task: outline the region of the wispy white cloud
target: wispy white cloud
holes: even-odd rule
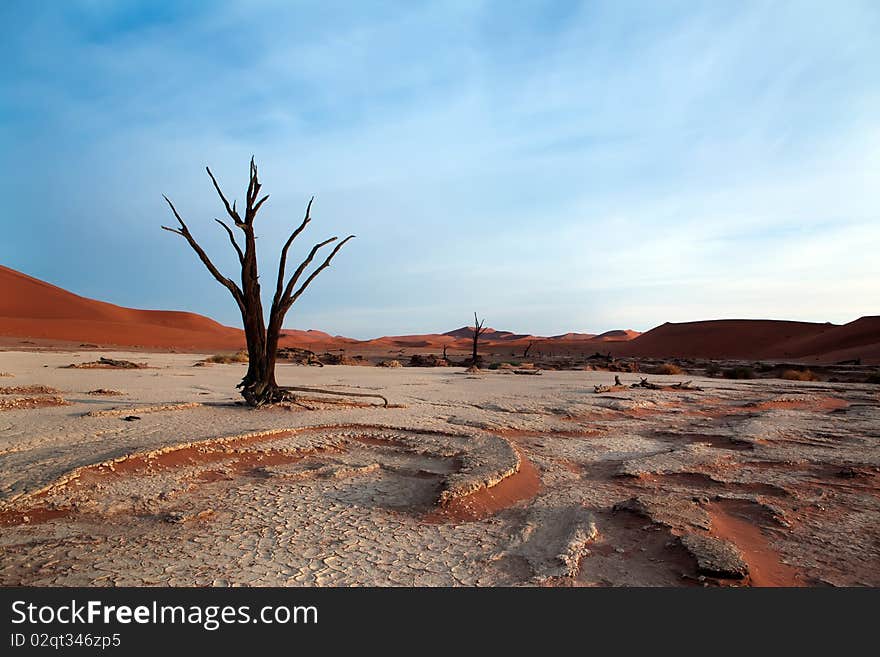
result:
[[[160,194],[170,194],[218,260],[231,269],[228,246],[209,220],[219,211],[202,167],[209,163],[229,189],[243,189],[247,157],[257,154],[271,198],[261,224],[264,265],[271,270],[278,246],[312,194],[316,194],[314,237],[351,231],[359,236],[290,316],[290,324],[361,336],[444,329],[464,323],[473,308],[484,312],[495,326],[546,333],[650,326],[665,321],[736,315],[843,321],[878,310],[877,265],[871,255],[880,245],[880,87],[873,64],[880,58],[880,12],[873,3],[522,3],[331,4],[241,3],[190,6],[91,2],[57,7],[20,4],[5,8],[22,28],[6,45],[0,135],[10,146],[0,154],[0,187],[11,202],[6,216],[31,226],[0,247],[2,261],[87,294],[131,305],[191,308],[234,323],[234,307],[183,247],[156,229],[166,218]],[[47,231],[59,237],[57,245],[45,244]],[[106,268],[93,267],[98,252]]]

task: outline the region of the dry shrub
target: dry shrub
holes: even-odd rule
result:
[[[508,362],[503,362],[501,363],[493,363],[488,366],[488,370],[516,370],[517,366]]]
[[[72,368],[75,369],[144,369],[148,367],[147,363],[136,363],[131,361],[106,358],[102,356],[99,360],[76,364],[72,364],[61,367],[68,369]]]
[[[24,386],[0,387],[0,395],[31,395],[42,394],[53,395],[58,394],[61,392],[54,388],[42,385],[28,385]]]
[[[783,379],[793,381],[816,381],[820,380],[818,376],[809,369],[803,370],[793,370],[789,369],[782,372],[781,377]]]
[[[415,354],[411,356],[409,366],[414,367],[446,367],[450,365],[450,362],[446,359],[433,355],[425,355]]]
[[[31,409],[54,406],[58,406],[69,405],[69,403],[59,396],[41,396],[37,397],[17,397],[0,399],[0,411]]]
[[[382,361],[377,364],[378,367],[393,368],[398,368],[402,366],[398,360],[391,360],[387,361]]]
[[[241,350],[233,354],[215,354],[201,361],[205,363],[220,364],[247,363],[249,359],[247,351]]]
[[[729,379],[754,379],[756,375],[753,369],[749,367],[741,366],[723,370],[723,377]]]
[[[681,375],[685,373],[685,370],[676,364],[668,363],[663,363],[653,368],[650,372],[651,374],[660,375]]]

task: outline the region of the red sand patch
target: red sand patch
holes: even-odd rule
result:
[[[336,426],[287,431],[274,434],[241,437],[223,441],[209,441],[150,454],[134,454],[111,463],[93,465],[82,468],[76,478],[41,492],[31,497],[32,506],[22,510],[11,510],[0,513],[0,525],[24,525],[24,516],[28,516],[30,522],[42,522],[71,513],[69,509],[48,509],[40,503],[51,493],[66,489],[80,489],[95,486],[108,477],[150,474],[176,468],[215,464],[218,468],[206,470],[197,476],[200,481],[208,483],[229,479],[231,475],[257,475],[258,468],[297,462],[316,453],[339,453],[339,448],[290,452],[269,447],[250,451],[240,450],[248,445],[270,442],[300,432],[327,431],[336,428],[352,429],[381,428],[364,425],[336,425]],[[533,496],[540,485],[540,479],[530,462],[522,458],[519,472],[507,478],[489,492],[479,491],[466,499],[473,501],[460,510],[456,504],[450,505],[449,515],[441,521],[457,519],[456,515],[482,517],[523,499]],[[367,445],[401,448],[396,441],[359,435],[353,439]],[[409,433],[434,433],[430,431],[405,430]]]
[[[110,466],[102,465],[87,468],[79,478],[80,481],[91,483],[95,479],[104,476],[118,476],[130,474],[145,474],[170,469],[225,462],[228,469],[235,474],[247,474],[260,467],[296,462],[316,452],[274,450],[270,448],[252,451],[236,451],[236,448],[248,442],[261,442],[267,440],[266,435],[255,438],[243,439],[218,446],[189,446],[154,455],[137,455],[123,459]],[[270,438],[280,438],[287,434],[278,434]],[[328,449],[321,452],[333,451]]]
[[[802,400],[785,400],[760,402],[739,407],[747,411],[752,410],[766,411],[769,410],[806,410],[814,412],[828,412],[839,409],[848,407],[850,403],[845,400],[833,397],[824,397]]]
[[[35,524],[45,522],[53,519],[65,517],[71,513],[71,509],[52,509],[40,506],[21,511],[15,510],[9,510],[0,512],[0,526],[14,526],[26,524]]]
[[[482,488],[464,497],[454,499],[441,508],[426,515],[423,519],[427,522],[469,522],[483,519],[517,503],[534,497],[540,489],[541,485],[540,475],[532,463],[520,453],[520,469],[491,488]]]
[[[747,520],[743,505],[728,501],[724,503],[715,503],[706,508],[711,518],[711,534],[719,538],[727,540],[736,545],[743,554],[745,560],[749,567],[751,585],[758,587],[796,587],[805,585],[801,576],[791,567],[782,563],[779,556],[773,549],[757,525]]]

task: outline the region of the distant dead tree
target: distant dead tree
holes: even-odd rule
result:
[[[303,221],[290,235],[281,250],[276,284],[267,327],[265,323],[257,265],[256,240],[253,224],[258,212],[268,198],[268,194],[260,197],[261,184],[258,179],[258,170],[252,156],[250,163],[250,174],[243,217],[239,212],[234,201],[230,205],[210,169],[205,168],[232,224],[244,234],[244,250],[239,244],[231,227],[221,219],[214,219],[227,234],[241,266],[241,286],[221,273],[195,239],[169,198],[164,197],[179,224],[179,228],[161,227],[184,238],[214,278],[231,292],[242,316],[248,354],[248,371],[238,386],[247,403],[254,407],[295,399],[291,392],[308,392],[346,396],[364,396],[384,398],[380,395],[350,393],[313,388],[279,386],[274,376],[279,339],[285,315],[319,274],[329,266],[334,257],[346,243],[355,236],[351,235],[338,242],[322,263],[300,282],[307,269],[320,249],[338,240],[335,236],[315,244],[290,277],[285,281],[288,251],[293,242],[305,229],[311,220],[310,214],[313,198],[308,203]]]
[[[535,343],[534,341],[530,341],[527,346],[523,353],[523,358],[527,358],[529,352]]]
[[[442,356],[443,360],[447,360],[447,353],[448,345],[444,345],[443,348]]]
[[[480,335],[487,330],[483,327],[484,320],[479,320],[476,312],[474,313],[475,319],[473,339],[472,364],[477,367],[478,362],[478,342]]]

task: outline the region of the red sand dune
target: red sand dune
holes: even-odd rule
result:
[[[244,343],[242,331],[224,326],[206,317],[192,313],[171,311],[135,310],[85,298],[0,265],[0,335],[116,345],[188,348],[237,348]]]
[[[549,337],[550,340],[561,341],[579,341],[592,339],[598,337],[594,334],[580,333],[572,332],[563,334]]]
[[[864,317],[844,325],[840,325],[772,320],[721,320],[679,323],[666,323],[647,332],[632,341],[617,346],[612,350],[616,355],[637,356],[725,359],[811,360],[819,362],[833,362],[860,357],[866,363],[877,359],[880,354],[880,317]]]
[[[493,328],[486,327],[480,336],[480,340],[495,342],[521,340],[521,339],[530,338],[534,339],[535,337],[528,334],[517,334],[507,331],[499,331]],[[466,326],[455,330],[444,333],[441,335],[461,339],[473,340],[474,328],[471,326]]]
[[[614,330],[603,333],[592,338],[597,341],[608,342],[623,342],[632,340],[639,337],[641,333],[629,329],[627,330]]]
[[[598,352],[624,356],[735,359],[782,359],[829,362],[859,358],[866,363],[880,362],[880,317],[865,317],[845,325],[767,320],[724,320],[665,324],[643,334],[630,330],[614,330],[598,335],[575,333],[544,337],[487,329],[479,341],[482,347],[516,355],[533,343],[537,355],[587,355]],[[131,309],[85,298],[0,265],[0,336],[50,341],[202,351],[211,350],[234,350],[244,346],[243,332],[194,313]],[[331,335],[322,331],[284,329],[283,346],[300,346],[316,351],[345,349],[353,355],[359,351],[387,353],[399,349],[440,353],[444,346],[457,351],[469,351],[474,328],[464,327],[446,333],[383,337],[365,341]]]

